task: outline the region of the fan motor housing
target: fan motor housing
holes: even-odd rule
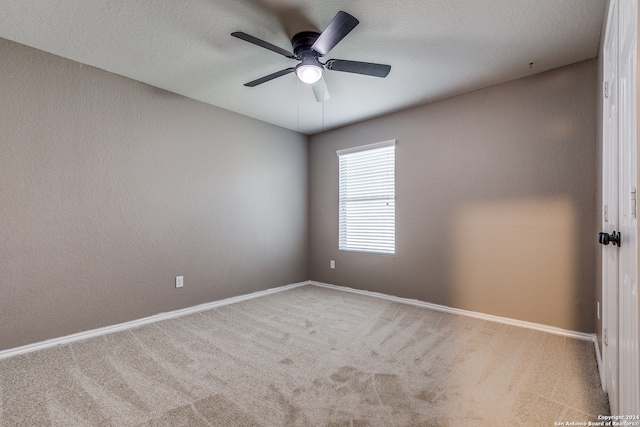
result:
[[[292,44],[294,53],[298,59],[302,59],[303,56],[307,56],[311,51],[312,53],[311,47],[315,42],[320,35],[320,33],[313,31],[305,31],[298,33],[292,37]],[[319,56],[319,53],[314,53],[313,56]]]

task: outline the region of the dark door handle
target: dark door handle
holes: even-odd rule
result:
[[[599,243],[604,245],[608,245],[610,243],[619,247],[620,247],[620,232],[616,232],[615,229],[611,235],[607,233],[601,232],[599,234]]]

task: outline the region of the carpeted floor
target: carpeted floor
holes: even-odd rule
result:
[[[607,398],[601,387],[592,343],[406,305],[372,297],[313,286],[306,286],[208,311],[0,361],[0,427],[21,426],[245,426],[554,426],[554,422],[588,421],[609,413]]]

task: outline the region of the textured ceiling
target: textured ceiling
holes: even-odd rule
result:
[[[0,0],[0,37],[8,39],[286,128],[309,134],[592,58],[597,55],[605,0],[354,0],[350,1],[272,0],[193,0],[189,1],[125,0]],[[246,82],[294,65],[295,61],[230,36],[230,32],[243,31],[291,51],[290,36],[302,30],[322,31],[340,9],[359,18],[360,24],[325,57],[391,64],[392,70],[386,79],[332,71],[325,72],[325,80],[331,99],[318,103],[309,87],[290,74],[253,88],[242,86]]]

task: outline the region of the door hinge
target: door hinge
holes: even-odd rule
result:
[[[630,208],[631,218],[636,218],[637,204],[637,195],[636,188],[632,186],[631,190],[630,199]]]
[[[603,330],[603,343],[608,346],[608,330],[609,329],[605,328]]]
[[[603,84],[603,98],[607,99],[608,97],[609,99],[609,83],[608,81],[604,81]]]

